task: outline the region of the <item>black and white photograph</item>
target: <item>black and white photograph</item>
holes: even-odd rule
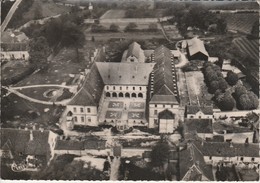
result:
[[[1,0],[1,50],[0,151],[0,181],[70,181],[208,181],[228,181],[235,182],[260,181],[259,126],[260,119],[259,90],[259,1],[203,0]]]

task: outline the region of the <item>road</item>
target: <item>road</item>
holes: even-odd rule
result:
[[[1,26],[1,32],[3,32],[6,28],[8,24],[13,16],[13,15],[18,7],[22,0],[16,0],[15,2],[9,11],[6,17]]]
[[[118,173],[120,164],[121,160],[120,162],[120,157],[114,157],[114,158],[111,164],[111,167],[110,180],[114,181],[118,180],[119,172]]]

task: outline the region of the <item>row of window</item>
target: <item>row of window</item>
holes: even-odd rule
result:
[[[240,161],[243,161],[244,159],[244,157],[240,157]],[[255,161],[255,158],[253,157],[252,156],[251,161]],[[212,156],[211,157],[210,155],[209,160],[212,160]]]
[[[85,123],[85,117],[81,116],[83,117],[80,117],[80,121],[81,123]],[[79,122],[78,119],[78,117],[76,115],[74,118],[74,122]],[[87,122],[91,122],[91,118],[87,118]]]
[[[73,109],[74,114],[75,113],[77,113],[77,108],[75,106]],[[84,108],[82,106],[80,109],[81,114],[82,113],[84,113]],[[91,109],[89,108],[87,108],[87,113],[90,113],[91,111]]]
[[[132,87],[131,86],[132,90],[136,90],[136,88],[139,88],[137,87]],[[107,90],[109,90],[111,88],[108,86],[106,86]],[[116,90],[116,88],[117,87],[113,86],[113,90]],[[120,85],[119,90],[122,90],[122,87]],[[141,90],[142,92],[142,87],[139,87],[140,92]],[[126,90],[130,89],[128,88],[130,87],[126,86]]]

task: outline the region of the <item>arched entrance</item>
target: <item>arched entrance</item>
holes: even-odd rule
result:
[[[136,98],[136,93],[132,93],[131,96],[132,98]]]
[[[106,97],[111,97],[111,96],[110,92],[106,92]]]
[[[121,91],[119,94],[119,97],[124,97],[123,93]]]
[[[112,95],[112,97],[117,97],[117,93],[113,92]]]
[[[130,94],[129,93],[125,93],[125,97],[128,98],[130,98]]]
[[[139,93],[138,96],[139,98],[143,98],[143,94],[141,93]]]

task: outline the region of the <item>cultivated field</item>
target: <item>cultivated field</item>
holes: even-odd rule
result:
[[[254,22],[258,21],[259,17],[260,16],[256,13],[224,13],[226,14],[221,14],[222,17],[226,19],[227,23],[227,29],[229,30],[233,30],[245,33],[247,33],[247,34],[251,32],[252,26],[254,23]]]
[[[125,10],[109,10],[101,16],[100,19],[111,19],[120,18],[124,18],[125,16]]]
[[[198,105],[196,104],[205,105],[209,105],[213,102],[211,100],[212,96],[213,95],[209,94],[207,90],[208,90],[204,82],[204,77],[201,71],[193,71],[191,72],[185,72],[185,76],[188,90],[190,100],[190,104],[193,105]]]
[[[258,49],[259,47],[259,43],[257,39],[251,40],[247,39],[249,38],[243,37],[239,37],[241,38],[237,38],[233,40],[233,42],[238,49],[249,56],[250,57],[255,61],[257,62],[258,65],[259,57],[259,53]]]

